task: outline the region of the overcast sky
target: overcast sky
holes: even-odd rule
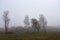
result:
[[[4,24],[3,23],[2,14],[3,16],[4,11],[9,10],[9,16],[11,20],[10,21],[10,26],[19,26],[20,24],[20,26],[24,24],[24,21],[23,23],[25,15],[29,15],[30,19],[33,18],[37,18],[38,19],[39,18],[39,14],[43,14],[47,19],[48,23],[48,25],[54,25],[52,26],[56,25],[60,25],[60,0],[0,0],[0,25],[2,28]]]

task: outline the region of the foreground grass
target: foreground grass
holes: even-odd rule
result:
[[[0,40],[60,40],[60,34],[0,34]]]

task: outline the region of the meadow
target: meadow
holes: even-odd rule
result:
[[[32,33],[32,34],[25,33],[23,34],[0,34],[0,40],[60,40],[60,33],[45,33],[47,34],[43,33],[40,33],[36,34]]]

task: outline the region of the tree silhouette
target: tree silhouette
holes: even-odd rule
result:
[[[9,19],[8,15],[9,11],[4,11],[3,18],[5,26],[5,33],[9,32],[8,31],[8,27],[10,19]]]
[[[25,16],[24,23],[26,28],[27,27],[29,26],[29,16]]]
[[[38,22],[37,19],[31,19],[32,24],[32,28],[33,26],[34,30],[37,30],[39,32],[40,27]]]
[[[44,15],[41,14],[39,20],[40,27],[43,28],[43,31],[46,32],[46,28],[47,22],[46,17],[45,19]]]

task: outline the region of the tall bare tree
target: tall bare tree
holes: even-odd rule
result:
[[[9,32],[8,31],[8,27],[10,19],[9,19],[8,15],[9,11],[4,11],[3,18],[5,26],[5,33]]]
[[[43,29],[44,32],[46,32],[47,21],[43,14],[41,14],[39,19],[39,23],[42,30]]]
[[[29,26],[29,16],[25,16],[24,23],[26,28],[27,27]]]
[[[32,24],[32,28],[33,26],[34,30],[37,30],[39,32],[40,27],[38,22],[37,19],[31,19]]]

